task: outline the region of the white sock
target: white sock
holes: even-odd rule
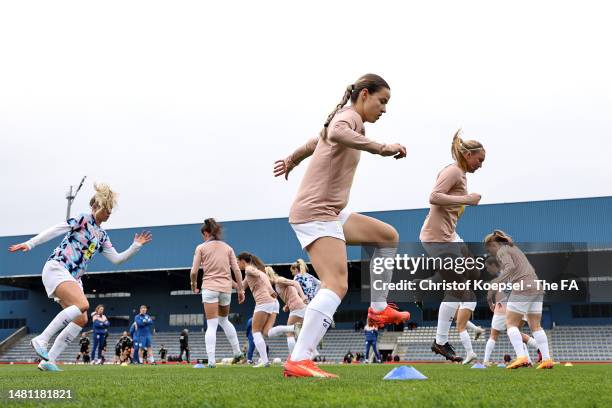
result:
[[[546,360],[550,359],[549,347],[548,343],[547,336],[543,329],[539,329],[541,330],[532,333],[534,338],[536,341],[539,349],[542,355],[542,360]]]
[[[295,337],[294,337],[291,336],[287,337],[287,342],[289,353],[290,354],[292,353],[296,343]]]
[[[527,341],[527,345],[535,349],[538,349],[538,344],[536,340],[532,337],[529,337],[529,340]]]
[[[294,325],[285,325],[283,326],[276,326],[272,328],[268,331],[268,337],[274,337],[283,335],[286,333],[294,333],[295,329]]]
[[[488,362],[490,361],[490,357],[495,346],[496,341],[491,338],[489,338],[487,342],[485,347],[485,351],[484,362]]]
[[[49,362],[55,363],[57,359],[68,345],[80,334],[82,328],[76,324],[71,321],[60,333],[55,340],[48,354],[49,358]]]
[[[218,323],[223,330],[232,348],[234,356],[240,355],[241,353],[239,342],[236,330],[233,324],[229,320],[227,316],[218,318]]]
[[[438,313],[438,319],[436,335],[436,343],[439,345],[445,345],[448,341],[448,334],[456,312],[459,306],[458,302],[441,302]]]
[[[152,352],[150,353],[149,354],[147,359],[149,363],[153,363],[154,362],[154,358],[152,354]]]
[[[389,304],[386,302],[371,302],[370,305],[371,308],[376,311],[379,312],[383,311],[387,306]]]
[[[470,321],[468,321],[466,325],[466,327],[468,330],[472,330],[474,331],[478,328],[475,324]]]
[[[384,310],[387,306],[388,289],[386,290],[375,290],[373,283],[375,280],[379,280],[385,283],[390,283],[393,277],[394,263],[392,263],[393,266],[389,268],[384,264],[375,266],[375,259],[382,259],[395,258],[397,250],[395,247],[387,247],[383,248],[375,248],[370,263],[370,274],[371,296],[371,302],[370,307],[379,312]],[[376,270],[379,273],[375,273]]]
[[[52,336],[56,333],[61,330],[65,327],[77,317],[82,314],[82,313],[78,307],[73,305],[66,308],[59,312],[56,316],[49,324],[46,328],[37,338],[42,341],[48,343]]]
[[[267,354],[266,345],[265,341],[261,332],[256,332],[254,333],[253,334],[253,340],[255,344],[257,350],[260,356],[260,359],[264,364],[269,362]]]
[[[470,336],[466,329],[465,331],[460,332],[459,335],[464,348],[466,352],[466,355],[474,352],[473,351],[473,350]]]
[[[523,346],[524,352],[527,357],[528,361],[529,364],[533,363],[532,362],[527,346],[523,341]]]
[[[205,340],[206,350],[208,358],[208,364],[215,364],[216,360],[215,359],[216,337],[216,333],[218,325],[218,317],[213,319],[207,319],[207,329],[205,333]]]
[[[301,332],[291,356],[291,361],[299,361],[311,358],[314,351],[333,321],[333,316],[341,302],[341,300],[336,293],[329,289],[324,288],[319,290],[311,302],[307,306]]]
[[[526,357],[525,353],[524,353],[522,337],[518,328],[516,327],[508,327],[507,330],[507,334],[514,349],[517,357]]]

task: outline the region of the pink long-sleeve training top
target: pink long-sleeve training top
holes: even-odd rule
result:
[[[420,237],[421,242],[453,242],[456,236],[455,233],[457,222],[468,200],[466,172],[461,169],[456,162],[447,166],[438,174],[436,183],[430,195],[430,210],[425,220],[421,230]]]
[[[286,162],[292,167],[312,154],[311,160],[305,173],[289,214],[289,223],[298,224],[314,221],[333,221],[338,219],[338,215],[347,205],[354,176],[362,150],[375,154],[381,154],[386,145],[371,140],[365,137],[365,128],[360,115],[351,107],[345,107],[338,112],[328,126],[327,138],[324,140],[317,137],[310,140],[286,158]]]
[[[304,308],[307,306],[304,302],[307,298],[304,293],[300,284],[296,281],[291,280],[287,279],[280,279],[276,284],[276,290],[280,297],[286,304],[290,311],[299,310]]]
[[[231,272],[240,272],[234,251],[229,245],[222,241],[216,240],[211,240],[201,244],[196,247],[193,260],[192,268],[197,268],[202,267],[204,274],[201,288],[226,293],[232,292],[232,283]]]
[[[265,273],[250,265],[248,265],[245,270],[245,280],[251,291],[257,305],[275,302],[275,297],[271,295],[275,294],[268,277]]]

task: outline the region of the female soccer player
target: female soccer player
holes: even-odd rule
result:
[[[110,327],[110,323],[107,318],[104,314],[104,305],[98,305],[95,310],[94,314],[92,315],[93,335],[93,347],[91,357],[91,361],[95,364],[102,364],[102,357],[103,345],[105,342],[106,337],[108,333],[108,327]],[[96,358],[96,349],[98,353]]]
[[[276,294],[265,271],[265,265],[257,256],[244,252],[238,255],[238,261],[240,269],[245,271],[245,278],[241,288],[249,287],[255,300],[256,305],[254,311],[252,321],[252,336],[257,350],[260,356],[260,360],[259,364],[252,366],[257,368],[270,366],[265,343],[264,336],[268,336],[269,330],[273,327],[280,308]]]
[[[289,172],[308,156],[312,157],[290,211],[289,220],[303,249],[307,251],[314,267],[322,282],[322,287],[308,305],[301,333],[291,356],[285,364],[284,376],[309,377],[337,377],[318,368],[310,359],[316,346],[325,334],[333,319],[333,315],[347,292],[348,276],[346,246],[364,243],[377,243],[373,258],[394,257],[399,239],[397,231],[391,226],[373,218],[345,210],[357,165],[362,151],[398,159],[406,156],[406,148],[399,144],[381,144],[366,138],[364,122],[375,123],[385,111],[390,98],[390,87],[384,79],[374,74],[366,74],[347,87],[341,101],[329,115],[319,136],[312,139],[284,160],[275,161],[274,175],[288,177]],[[379,293],[372,292],[372,301],[367,315],[379,325],[402,322],[409,319],[409,312],[400,312],[386,302],[387,292]],[[390,282],[393,269],[387,269],[381,276],[384,281]],[[350,99],[352,105],[344,107]]]
[[[482,144],[474,140],[465,141],[460,139],[460,130],[454,134],[451,149],[452,158],[456,161],[447,166],[438,174],[436,182],[429,199],[431,206],[420,233],[420,241],[430,257],[464,257],[468,255],[465,247],[461,245],[462,241],[456,231],[456,225],[459,218],[463,213],[465,205],[477,205],[481,198],[480,194],[474,193],[468,194],[466,173],[473,173],[482,167],[486,153]],[[457,318],[457,329],[466,352],[466,356],[462,364],[467,364],[476,358],[469,335],[466,329],[467,323],[476,306],[474,294],[470,293],[446,293],[445,298],[451,297],[453,301],[442,301],[439,310],[436,337],[431,348],[434,353],[439,354],[452,361],[463,361],[460,357],[455,356],[454,350],[448,342],[448,333],[455,314]],[[459,275],[452,271],[441,271],[445,280],[465,280],[464,275]]]
[[[286,334],[289,353],[291,354],[295,345],[296,325],[302,323],[308,301],[308,299],[298,282],[278,276],[272,267],[265,267],[266,273],[271,283],[274,287],[280,298],[285,304],[283,311],[289,312],[289,317],[285,326],[276,326],[271,328],[268,332],[268,337],[274,337]]]
[[[494,349],[499,333],[506,330],[506,326],[505,321],[507,296],[502,292],[493,292],[490,297],[490,307],[494,314],[492,319],[490,336],[485,347],[485,355],[482,363],[487,366],[493,365],[490,361],[490,357]],[[497,277],[499,272],[499,262],[493,257],[488,257],[485,263],[488,273],[493,276]],[[532,363],[526,345],[530,346],[537,349],[537,343],[535,339],[521,332],[523,344],[528,360],[528,364]],[[527,316],[523,316],[519,328],[520,329],[526,320]]]
[[[291,274],[294,278],[301,286],[303,291],[307,298],[309,302],[313,299],[320,287],[321,283],[322,282],[308,272],[308,267],[303,259],[297,259],[290,267]]]
[[[232,348],[235,362],[240,361],[243,357],[235,328],[228,318],[230,308],[232,287],[237,285],[238,289],[237,293],[239,304],[243,303],[245,298],[242,286],[242,276],[233,250],[229,245],[222,241],[222,226],[212,218],[207,218],[201,228],[201,232],[204,242],[196,247],[190,275],[191,287],[195,294],[201,292],[197,287],[197,280],[199,268],[203,268],[203,277],[201,289],[202,299],[207,326],[205,337],[206,348],[208,357],[208,367],[215,368],[216,328],[221,326]],[[237,283],[235,285],[231,276],[233,271]]]
[[[552,369],[554,363],[550,356],[547,335],[541,327],[541,318],[543,298],[543,291],[537,289],[535,282],[538,278],[533,267],[523,253],[513,242],[512,237],[500,230],[495,230],[484,239],[487,252],[491,255],[496,257],[500,265],[501,275],[491,282],[523,283],[524,290],[514,290],[510,293],[506,307],[506,324],[508,336],[518,357],[506,368],[514,369],[528,365],[528,359],[523,346],[523,341],[518,327],[522,318],[526,313],[528,323],[534,338],[542,355],[542,361],[536,369]]]
[[[116,195],[107,184],[94,184],[95,194],[90,201],[91,212],[79,215],[48,229],[24,243],[12,245],[8,251],[29,251],[39,245],[64,234],[62,242],[53,252],[43,267],[42,278],[48,297],[57,299],[63,309],[51,322],[42,333],[31,340],[31,345],[42,360],[38,367],[41,371],[61,371],[55,364],[56,360],[68,344],[77,337],[88,321],[87,312],[89,304],[82,287],[81,277],[85,272],[88,264],[97,252],[101,252],[108,259],[115,264],[123,263],[132,256],[145,244],[151,241],[152,235],[148,232],[135,235],[134,242],[126,251],[119,253],[115,250],[106,232],[100,226],[108,220],[116,203]],[[46,350],[51,337],[61,330],[50,350]]]

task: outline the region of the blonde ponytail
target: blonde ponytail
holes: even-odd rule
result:
[[[496,242],[508,244],[508,245],[513,246],[514,244],[512,237],[503,231],[501,230],[494,230],[494,231],[486,236],[484,240],[484,244],[486,245],[492,242]]]
[[[296,262],[298,266],[299,274],[303,275],[307,273],[308,271],[308,267],[306,263],[303,259],[298,259]]]
[[[276,282],[276,280],[278,277],[278,276],[272,267],[268,266],[265,267],[265,272],[271,282]]]
[[[111,212],[115,205],[116,206],[118,193],[112,191],[109,185],[104,183],[94,183],[95,194],[90,200],[90,207],[96,209],[105,209]]]
[[[463,131],[459,128],[453,137],[451,149],[452,158],[459,164],[460,168],[467,172],[468,168],[468,165],[464,155],[469,152],[475,152],[484,149],[483,145],[480,142],[473,140],[464,141],[460,136]]]

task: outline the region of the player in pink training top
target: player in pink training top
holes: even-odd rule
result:
[[[541,325],[541,321],[544,293],[535,283],[538,278],[534,269],[525,255],[514,243],[511,237],[503,231],[495,230],[486,236],[484,241],[487,252],[498,260],[500,267],[500,275],[491,282],[495,283],[500,282],[513,284],[522,283],[523,289],[512,290],[508,298],[506,306],[506,320],[507,334],[517,356],[515,360],[505,368],[514,369],[527,366],[528,361],[519,327],[525,314],[533,336],[542,355],[542,361],[536,369],[552,369],[554,364],[550,354],[547,336]]]
[[[201,292],[197,287],[198,270],[202,267],[203,275],[201,290],[204,313],[207,320],[207,329],[205,335],[205,341],[208,359],[208,368],[214,368],[216,363],[215,357],[216,341],[216,333],[218,326],[222,328],[232,348],[234,358],[232,363],[237,363],[244,357],[240,349],[239,342],[235,328],[228,318],[230,308],[232,287],[236,286],[237,290],[238,304],[244,303],[245,294],[242,288],[242,277],[234,251],[228,244],[222,241],[222,226],[212,218],[207,218],[201,228],[201,232],[204,242],[196,247],[190,275],[191,287],[195,294]],[[237,284],[233,281],[231,275],[233,271]]]
[[[490,336],[486,343],[485,352],[483,363],[487,367],[493,365],[490,358],[495,346],[499,333],[506,330],[505,318],[506,310],[507,294],[503,292],[490,291],[488,298],[489,305],[494,314],[492,319],[491,326]],[[500,267],[499,263],[495,257],[488,257],[485,264],[487,272],[495,277],[499,277]],[[527,347],[527,345],[537,349],[537,343],[535,339],[521,332],[524,348],[528,361],[529,367],[532,364]],[[524,315],[519,325],[519,330],[527,320],[527,316]]]
[[[456,231],[457,221],[463,213],[465,205],[478,205],[481,195],[473,192],[468,195],[466,174],[475,172],[481,167],[485,159],[486,153],[482,144],[474,140],[463,141],[459,136],[461,131],[457,130],[453,138],[451,152],[455,162],[447,166],[439,173],[434,187],[429,198],[430,210],[421,229],[420,238],[423,246],[430,257],[445,258],[463,258],[469,256],[467,248]],[[466,328],[469,319],[476,306],[475,296],[472,291],[455,292],[447,291],[439,309],[436,337],[431,348],[434,353],[439,354],[450,360],[467,364],[477,357],[473,350],[471,340]],[[448,332],[456,314],[457,320],[457,330],[466,352],[465,360],[457,356],[448,341]],[[466,281],[468,273],[462,274],[453,270],[440,270],[440,276],[447,281]]]
[[[353,179],[362,151],[398,159],[406,156],[406,148],[399,144],[382,144],[366,138],[364,122],[374,123],[384,114],[391,95],[388,83],[378,75],[366,74],[347,87],[341,101],[328,117],[319,136],[312,139],[284,160],[275,161],[274,175],[287,177],[290,171],[304,159],[312,156],[290,211],[289,221],[301,245],[308,253],[314,269],[322,281],[322,286],[308,306],[305,314],[303,326],[290,359],[285,363],[284,376],[309,377],[336,377],[317,367],[310,358],[316,346],[325,334],[333,319],[333,315],[347,292],[348,276],[346,246],[367,243],[377,243],[372,259],[394,257],[399,239],[397,231],[391,226],[376,219],[346,210]],[[379,325],[402,322],[409,319],[409,312],[400,312],[386,302],[387,292],[379,293],[373,291],[368,317]],[[385,282],[391,282],[393,268],[387,268],[380,278]],[[350,99],[352,105],[344,107]]]
[[[280,308],[276,293],[272,287],[269,279],[265,271],[265,266],[261,260],[256,256],[246,252],[238,254],[238,262],[240,269],[245,271],[245,278],[243,282],[243,288],[249,287],[255,300],[256,305],[253,313],[252,324],[252,331],[253,341],[260,356],[260,362],[253,368],[270,367],[264,336],[268,336],[269,330],[273,327]]]
[[[273,337],[285,334],[287,337],[287,342],[290,355],[295,345],[295,337],[303,320],[308,300],[301,286],[297,281],[287,279],[276,274],[272,267],[266,267],[265,270],[271,283],[274,287],[280,298],[285,304],[282,311],[289,312],[289,316],[286,325],[282,326],[275,326],[268,331],[268,337]]]
[[[140,250],[142,246],[152,240],[152,235],[148,232],[135,235],[133,244],[124,252],[118,254],[105,231],[100,225],[108,220],[116,203],[116,195],[107,184],[94,184],[95,194],[90,201],[91,212],[79,215],[48,229],[24,243],[13,245],[9,248],[9,252],[28,251],[56,237],[64,235],[62,242],[53,252],[43,267],[42,279],[48,298],[54,298],[63,308],[41,334],[31,339],[31,345],[42,360],[38,366],[41,371],[61,371],[55,363],[60,354],[73,339],[77,337],[88,321],[87,311],[89,307],[89,303],[84,293],[81,277],[85,272],[88,264],[96,253],[100,252],[115,265],[124,262]],[[47,351],[48,343],[53,335],[61,330],[51,349]]]

